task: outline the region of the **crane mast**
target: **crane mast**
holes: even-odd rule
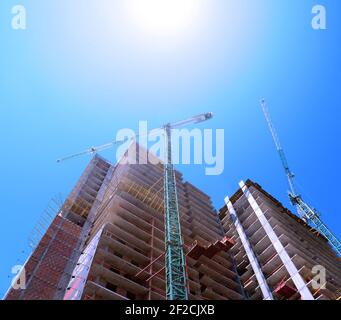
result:
[[[262,99],[261,102],[261,106],[267,122],[274,141],[278,153],[283,167],[288,180],[289,185],[291,194],[292,194],[296,196],[297,195],[296,190],[294,183],[294,179],[295,175],[294,174],[290,169],[287,161],[286,156],[282,147],[278,136],[275,128],[272,122],[268,108],[264,99]]]
[[[188,300],[187,279],[183,247],[177,191],[175,171],[172,159],[172,129],[180,128],[186,126],[206,121],[213,117],[213,113],[204,113],[188,119],[171,124],[167,124],[160,128],[164,131],[165,141],[164,178],[164,213],[165,235],[165,260],[166,282],[166,300]],[[121,142],[115,141],[100,146],[89,148],[82,152],[59,159],[57,162],[61,162],[76,157],[87,154],[92,154],[112,147]],[[155,129],[149,132],[152,132],[159,129]]]
[[[166,296],[167,300],[188,300],[187,281],[181,231],[179,209],[178,204],[176,182],[175,172],[172,160],[171,135],[171,125],[165,125],[165,138],[166,142],[164,170],[164,201],[165,245],[165,260],[166,282]]]
[[[187,278],[185,264],[185,259],[183,249],[183,242],[181,232],[180,218],[177,194],[175,170],[172,161],[172,150],[171,129],[180,128],[185,126],[202,122],[212,118],[212,113],[205,113],[189,119],[172,124],[168,124],[164,126],[165,136],[165,152],[164,175],[164,211],[165,233],[165,260],[166,282],[166,296],[167,300],[188,300],[187,283]]]
[[[270,114],[264,99],[261,99],[261,105],[262,109],[267,122],[283,167],[288,180],[289,186],[289,198],[292,204],[295,206],[298,213],[301,218],[308,223],[313,225],[329,242],[339,255],[341,255],[341,243],[338,239],[321,219],[320,214],[317,210],[312,207],[303,200],[302,196],[297,193],[294,181],[295,176],[289,167],[283,148],[282,148],[276,131],[271,119]]]

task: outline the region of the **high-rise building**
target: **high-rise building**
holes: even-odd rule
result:
[[[256,299],[279,300],[288,299],[295,300],[299,299],[308,300],[330,300],[339,299],[341,295],[341,276],[340,259],[323,236],[287,209],[257,184],[249,180],[245,183],[241,181],[239,190],[231,197],[225,199],[225,205],[220,211],[220,216],[227,236],[236,241],[236,245],[231,251],[237,263],[237,269],[241,277],[246,294],[249,299]]]
[[[117,164],[113,165],[96,154],[91,161],[65,202],[59,210],[25,265],[25,288],[10,288],[5,299],[75,299],[152,300],[165,299],[165,262],[163,186],[163,165],[156,156],[133,143]],[[324,237],[287,209],[257,184],[249,180],[240,184],[240,188],[231,198],[226,198],[224,207],[217,213],[213,208],[210,197],[189,182],[185,182],[180,172],[176,171],[176,181],[185,258],[189,300],[227,300],[336,299],[340,297],[341,278],[340,259],[333,251]],[[136,148],[137,153],[129,152]],[[324,274],[326,283],[322,283]]]
[[[165,299],[164,240],[163,183],[163,164],[153,164],[158,161],[156,157],[147,151],[137,147],[139,164],[125,164],[130,156],[129,149],[115,166],[98,156],[94,157],[40,243],[26,264],[27,287],[23,290],[10,290],[6,299]],[[190,299],[244,299],[244,291],[237,273],[235,261],[229,251],[234,244],[232,240],[225,236],[219,216],[213,208],[210,198],[204,193],[190,183],[183,181],[182,174],[176,171],[176,180],[183,242],[186,261],[187,284]],[[42,291],[44,284],[48,289]],[[145,164],[140,164],[143,159]]]
[[[74,188],[65,202],[59,210],[39,242],[26,262],[21,275],[25,284],[24,290],[20,287],[16,289],[10,288],[4,299],[34,300],[39,299],[62,299],[64,295],[65,289],[69,281],[80,254],[88,238],[88,234],[91,228],[91,222],[101,201],[105,189],[107,184],[107,176],[110,166],[107,162],[96,156],[89,164]],[[38,222],[38,227],[43,230],[42,226],[48,218],[47,217]]]

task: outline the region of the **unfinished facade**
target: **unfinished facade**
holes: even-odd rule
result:
[[[150,300],[165,299],[165,263],[163,185],[163,165],[153,154],[133,143],[117,164],[113,165],[98,155],[93,158],[64,204],[60,208],[25,265],[26,277],[26,289],[10,289],[4,299],[107,300]],[[250,180],[240,184],[240,189],[230,198],[226,198],[224,207],[216,213],[208,196],[190,183],[183,181],[182,174],[176,171],[176,180],[183,242],[185,255],[188,293],[190,300],[332,300],[340,298],[341,278],[340,260],[330,247],[326,239],[287,209],[258,185]],[[326,286],[316,287],[314,269],[317,265],[326,269]],[[136,149],[132,154],[140,164],[133,164],[130,151]]]
[[[163,188],[163,165],[145,164],[124,164],[127,160],[129,151],[118,164],[110,170],[109,184],[93,222],[87,247],[80,259],[79,268],[75,270],[74,278],[65,294],[65,299],[117,299],[146,300],[165,299],[164,237]],[[229,239],[225,239],[219,217],[214,211],[209,197],[188,182],[183,182],[181,173],[176,174],[182,233],[185,247],[189,298],[194,300],[199,299],[243,299],[242,290],[233,259],[229,253],[230,245]],[[143,149],[143,154],[137,152],[137,156],[142,158],[147,155]]]
[[[4,299],[21,300],[43,300],[62,299],[67,286],[80,254],[88,238],[88,235],[91,228],[91,222],[94,217],[97,208],[101,200],[107,181],[105,178],[110,167],[106,162],[98,157],[95,157],[89,164],[63,205],[57,210],[56,214],[48,228],[44,231],[43,225],[48,218],[45,217],[42,221],[38,221],[35,233],[37,238],[42,232],[41,239],[34,248],[32,253],[25,263],[24,277],[26,278],[26,289],[16,289],[10,288],[6,294]]]
[[[247,297],[253,300],[259,299],[274,300],[334,300],[340,298],[341,276],[340,259],[332,249],[324,237],[291,212],[254,182],[249,180],[245,183],[241,182],[239,190],[230,198],[225,199],[225,205],[220,211],[220,216],[227,236],[236,241],[236,245],[232,249]],[[322,282],[315,278],[321,270],[326,272],[326,282]]]
[[[95,299],[148,300],[165,299],[164,227],[163,198],[163,167],[161,163],[155,165],[146,160],[144,164],[125,164],[130,155],[129,150],[115,166],[98,156],[93,159],[65,203],[58,216],[79,229],[78,241],[72,244],[72,252],[65,258],[66,262],[57,269],[58,276],[51,284],[50,296],[27,296],[28,289],[41,278],[36,273],[32,273],[28,288],[21,290],[21,299]],[[186,258],[186,267],[188,291],[190,300],[213,299],[237,300],[244,299],[244,292],[236,268],[234,257],[228,252],[235,243],[225,235],[219,217],[213,208],[210,198],[190,183],[183,181],[181,173],[176,172],[177,188],[183,241]],[[136,156],[140,159],[147,156],[146,150],[138,147]],[[50,236],[45,246],[51,249],[56,237]],[[17,298],[8,294],[6,299]],[[49,263],[55,264],[53,257]],[[136,148],[135,144],[129,148]]]

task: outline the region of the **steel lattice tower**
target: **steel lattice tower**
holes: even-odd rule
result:
[[[188,300],[187,283],[186,279],[185,264],[183,249],[178,202],[177,195],[175,171],[172,161],[171,125],[165,125],[165,153],[164,176],[164,199],[165,221],[165,259],[166,281],[166,296],[167,300]]]
[[[271,119],[270,114],[264,99],[262,99],[260,103],[271,133],[276,146],[277,151],[280,157],[283,168],[287,177],[290,189],[289,193],[289,197],[291,202],[296,208],[299,214],[303,220],[312,225],[316,227],[319,232],[326,238],[339,255],[341,255],[341,243],[340,241],[320,218],[320,213],[305,202],[300,194],[297,193],[295,186],[294,180],[295,176],[290,169],[283,149],[281,145],[276,131]]]

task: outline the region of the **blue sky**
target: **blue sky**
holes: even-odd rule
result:
[[[150,127],[156,127],[166,122],[180,120],[199,113],[211,111],[215,114],[214,119],[202,125],[203,128],[225,128],[225,171],[221,176],[206,177],[202,166],[179,166],[185,178],[209,194],[217,208],[222,207],[224,197],[235,192],[241,179],[251,178],[289,207],[286,180],[258,102],[262,96],[266,98],[289,161],[305,197],[322,212],[323,219],[340,238],[341,232],[338,203],[339,195],[337,183],[340,179],[340,112],[341,2],[328,0],[319,1],[221,0],[198,0],[194,15],[189,17],[187,25],[175,32],[154,32],[135,21],[124,1],[31,1],[21,0],[27,11],[27,31],[11,30],[11,9],[18,1],[4,0],[0,3],[0,112],[1,172],[0,294],[7,290],[12,265],[24,262],[28,254],[27,239],[37,220],[51,198],[60,193],[65,197],[77,180],[90,158],[84,157],[58,165],[55,161],[58,157],[112,140],[120,128],[137,129],[139,120],[148,120]],[[317,3],[327,7],[327,30],[319,31],[311,29],[311,9]],[[114,162],[115,149],[101,154]]]

